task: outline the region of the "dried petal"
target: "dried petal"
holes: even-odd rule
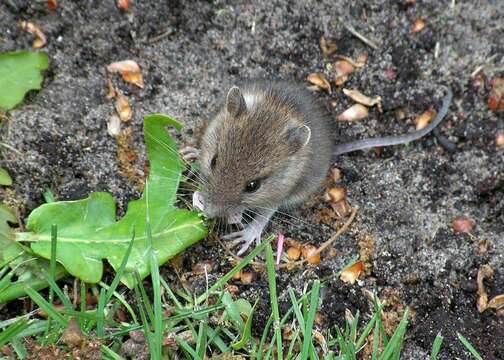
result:
[[[131,119],[132,115],[132,110],[126,97],[120,93],[117,93],[115,105],[115,108],[122,122],[127,122]]]
[[[504,294],[500,294],[491,299],[488,303],[488,308],[499,309],[504,308]]]
[[[129,0],[117,0],[116,4],[117,8],[123,11],[127,11],[129,8]]]
[[[295,247],[289,247],[287,251],[287,257],[291,260],[295,261],[299,259],[301,255],[301,252],[299,248]]]
[[[331,93],[331,87],[329,83],[323,74],[319,73],[313,73],[309,75],[308,74],[307,81],[321,89],[329,93]]]
[[[342,272],[339,279],[346,283],[354,284],[357,279],[364,268],[364,264],[360,261],[359,261]]]
[[[337,86],[341,86],[348,81],[348,75],[337,75],[334,80],[336,85]]]
[[[474,221],[471,219],[464,217],[460,216],[455,218],[452,223],[452,227],[454,232],[457,233],[471,233],[475,225]]]
[[[108,133],[110,136],[115,137],[119,135],[121,130],[121,123],[120,119],[117,115],[113,114],[109,119],[107,123],[107,127]]]
[[[426,111],[420,115],[416,117],[413,121],[416,125],[416,131],[421,130],[428,126],[429,122],[433,119],[436,114],[436,111],[432,108],[431,108]]]
[[[46,37],[39,27],[30,22],[25,21],[21,21],[19,24],[21,29],[35,36],[36,37],[32,45],[33,49],[37,49],[41,48],[46,45],[47,42]]]
[[[504,131],[499,131],[496,136],[496,143],[497,147],[504,147]]]
[[[336,203],[346,198],[346,189],[342,187],[334,187],[329,189],[326,193],[324,197],[325,200],[329,202]]]
[[[361,104],[355,104],[346,110],[341,114],[337,116],[337,120],[340,121],[358,121],[363,119],[367,117],[368,115],[368,108],[365,106]]]
[[[377,96],[373,98],[371,98],[363,94],[357,90],[352,90],[344,88],[343,91],[344,94],[349,97],[356,102],[364,105],[370,107],[377,105],[378,108],[381,113],[381,97]]]
[[[413,33],[417,33],[423,30],[426,24],[425,19],[423,18],[418,18],[413,24],[411,28],[411,32]]]
[[[144,85],[143,80],[140,68],[136,62],[132,60],[125,60],[121,61],[112,63],[107,66],[107,70],[112,73],[120,73],[125,81],[133,84],[143,89]]]
[[[316,253],[317,249],[315,246],[311,245],[304,245],[302,249],[302,254],[303,258],[305,258],[307,262],[311,264],[316,265],[320,264],[320,253]]]

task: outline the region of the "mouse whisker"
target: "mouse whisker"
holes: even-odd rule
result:
[[[270,222],[275,223],[278,225],[282,225],[283,224],[278,221],[280,221],[288,225],[295,227],[299,225],[288,221],[284,219],[270,219]],[[250,212],[255,215],[263,218],[267,218],[266,217],[258,212],[252,211],[254,210],[249,209]],[[272,210],[274,209],[269,209]]]
[[[296,220],[304,224],[304,225],[313,227],[316,226],[316,225],[303,219],[292,215],[288,213],[277,210],[276,213],[279,213],[277,214],[282,215],[291,218],[292,220]],[[255,206],[256,208],[268,210],[273,210],[273,209],[266,207],[259,206]]]

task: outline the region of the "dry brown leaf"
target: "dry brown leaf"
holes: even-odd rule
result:
[[[254,273],[250,272],[241,272],[240,280],[242,284],[248,285],[252,283],[254,279]]]
[[[317,342],[320,346],[324,347],[326,344],[326,340],[322,333],[316,330],[312,330],[312,336]]]
[[[358,59],[354,61],[352,58],[346,56],[340,55],[336,55],[335,57],[345,62],[349,63],[352,67],[356,68],[359,68],[364,66],[366,61],[367,61],[368,56],[367,52],[362,52],[364,53],[359,54],[357,58]],[[348,68],[346,64],[339,64],[339,62],[335,62],[334,66],[338,72],[337,67],[340,65],[344,66],[344,68]],[[352,72],[353,68],[352,69],[350,72]]]
[[[490,308],[498,310],[502,308],[504,308],[504,294],[500,294],[491,299],[488,303],[487,309],[488,308]]]
[[[125,81],[133,84],[143,89],[144,85],[140,67],[135,61],[131,60],[125,60],[121,61],[112,63],[107,66],[107,70],[112,73],[119,73]]]
[[[369,111],[367,107],[361,104],[355,104],[349,108],[335,118],[339,121],[358,121],[363,119],[367,117]]]
[[[356,90],[352,90],[344,88],[343,91],[344,94],[349,97],[356,102],[366,106],[371,107],[375,105],[377,106],[379,112],[382,112],[381,103],[381,97],[377,96],[373,98],[371,98],[361,93],[360,91]]]
[[[360,261],[359,261],[342,272],[340,276],[340,280],[346,283],[354,284],[355,282],[358,278],[364,268],[364,264]]]
[[[337,218],[344,218],[350,214],[352,210],[352,209],[348,202],[345,199],[335,203],[330,204],[335,213]]]
[[[46,45],[47,41],[45,34],[41,31],[41,29],[34,24],[30,22],[25,21],[21,21],[19,24],[21,29],[35,36],[35,39],[32,45],[33,49],[37,49],[41,48]]]
[[[331,93],[331,87],[328,81],[323,74],[319,73],[312,73],[307,76],[307,81],[312,84],[325,91],[329,93]]]
[[[208,261],[202,261],[197,263],[192,266],[192,269],[193,275],[200,275],[211,272],[215,266],[214,262],[210,260],[206,260]]]
[[[109,78],[108,80],[108,90],[106,95],[106,99],[109,100],[113,99],[117,94],[117,92],[111,80]]]
[[[492,268],[488,265],[482,265],[478,271],[477,277],[478,293],[479,297],[477,303],[477,308],[480,313],[484,312],[488,306],[488,296],[485,289],[483,282],[485,278],[491,279],[494,273]]]
[[[433,119],[436,114],[436,111],[432,108],[431,108],[426,111],[420,115],[416,117],[413,121],[414,122],[416,126],[416,131],[421,130],[428,126],[429,122]]]
[[[291,260],[295,261],[299,259],[301,255],[301,252],[299,248],[295,247],[289,247],[287,251],[287,257]]]
[[[127,98],[119,92],[118,92],[116,96],[115,108],[118,114],[121,121],[124,122],[128,122],[131,118],[133,113]]]
[[[348,75],[353,72],[354,68],[354,66],[349,61],[345,60],[339,60],[334,63],[334,68],[336,72],[335,81],[335,85],[339,86],[343,85],[348,79]]]
[[[425,20],[424,18],[420,18],[416,20],[411,27],[411,32],[413,33],[417,33],[421,31],[425,28],[426,24]]]

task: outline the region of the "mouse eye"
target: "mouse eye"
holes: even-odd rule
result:
[[[211,160],[210,164],[210,168],[213,169],[214,169],[215,165],[216,165],[217,155],[214,155]]]
[[[245,192],[249,193],[253,193],[257,191],[260,187],[261,183],[260,184],[260,180],[254,180],[247,183],[245,188]]]

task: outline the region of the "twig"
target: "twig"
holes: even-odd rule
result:
[[[374,49],[378,49],[380,47],[379,46],[376,42],[372,40],[367,38],[358,32],[357,31],[352,25],[346,22],[341,18],[338,18],[338,21],[351,33],[363,42]]]
[[[9,145],[5,143],[1,142],[0,141],[0,145],[18,154],[19,155],[23,155],[20,151]]]

